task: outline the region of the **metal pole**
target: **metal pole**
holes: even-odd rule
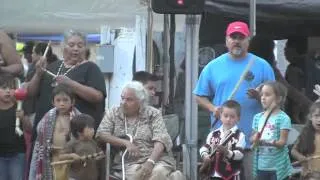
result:
[[[175,14],[171,14],[170,17],[170,39],[169,54],[170,58],[169,65],[169,94],[168,96],[169,104],[173,104],[174,94],[174,88],[175,70],[175,35],[176,27]],[[171,109],[174,106],[170,106],[170,110],[171,111],[174,109]]]
[[[147,45],[146,60],[146,70],[149,72],[153,73],[154,60],[153,59],[153,12],[151,6],[151,1],[148,1],[148,6],[147,10],[148,14],[147,23],[148,23],[147,32],[147,40],[146,47]]]
[[[200,15],[187,15],[186,18],[186,80],[186,84],[185,105],[186,119],[185,123],[186,133],[186,150],[183,156],[183,162],[185,174],[188,180],[197,180],[198,178],[197,174],[198,150],[197,146],[198,134],[198,107],[194,97],[193,98],[192,91],[196,85],[198,77],[198,61],[199,33]]]
[[[162,36],[163,40],[163,82],[162,86],[163,94],[162,105],[163,109],[168,102],[169,92],[169,81],[170,63],[169,47],[170,45],[170,33],[169,28],[170,30],[169,23],[169,16],[168,14],[164,14],[164,28]]]
[[[256,0],[250,0],[250,18],[249,16],[250,23],[249,21],[250,25],[251,36],[255,36],[256,34]]]

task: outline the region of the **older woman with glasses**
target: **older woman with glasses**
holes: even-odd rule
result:
[[[178,180],[183,179],[182,174],[178,171],[176,171],[175,161],[172,156],[171,150],[172,146],[172,141],[167,131],[160,111],[148,105],[148,93],[142,84],[136,81],[132,81],[125,85],[121,95],[121,106],[111,109],[107,112],[98,129],[97,134],[98,141],[99,140],[110,143],[111,145],[126,148],[128,151],[128,156],[125,157],[125,169],[126,179],[131,180],[169,180],[173,179]],[[133,142],[120,138],[126,135],[127,134],[132,136]],[[113,163],[117,164],[120,162],[115,162]]]

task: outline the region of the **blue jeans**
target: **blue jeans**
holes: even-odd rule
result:
[[[25,154],[23,153],[18,153],[13,155],[4,157],[0,156],[0,180],[23,180],[24,176],[25,157]]]

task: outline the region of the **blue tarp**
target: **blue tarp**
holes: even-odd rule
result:
[[[17,39],[19,42],[36,41],[46,41],[59,42],[63,41],[63,35],[59,34],[45,35],[25,34],[19,34],[17,35]],[[88,34],[87,37],[87,42],[90,43],[100,43],[100,34]]]

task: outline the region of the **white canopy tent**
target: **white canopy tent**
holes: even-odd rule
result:
[[[131,28],[135,28],[135,19],[136,15],[147,17],[147,7],[140,4],[140,0],[96,0],[88,1],[66,0],[34,0],[30,1],[18,0],[2,0],[0,8],[0,28],[4,29],[5,31],[17,33],[32,33],[36,34],[55,33],[60,33],[68,29],[75,29],[89,33],[95,33],[100,32],[100,25],[107,25],[114,29],[124,27]],[[161,31],[163,26],[163,15],[154,14],[154,31]],[[184,22],[184,17],[180,16],[177,20],[177,32],[182,29]]]

